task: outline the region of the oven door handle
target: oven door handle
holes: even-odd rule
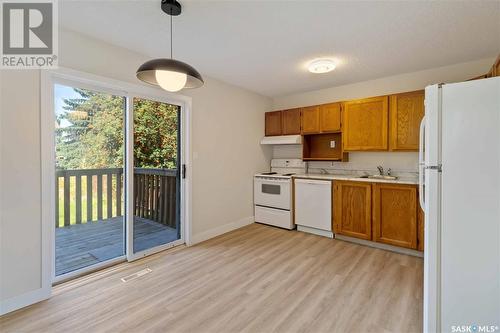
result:
[[[289,180],[285,179],[268,180],[262,179],[255,179],[254,182],[261,184],[285,184],[289,182]]]
[[[300,179],[296,179],[295,181],[296,183],[312,185],[330,185],[328,184],[332,182],[331,181],[326,179],[327,180],[312,180]]]

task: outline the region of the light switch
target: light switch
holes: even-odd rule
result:
[[[333,141],[330,141],[330,148],[335,148],[336,144],[335,140],[331,140]]]

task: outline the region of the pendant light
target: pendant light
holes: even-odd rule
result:
[[[177,16],[181,14],[181,4],[175,0],[161,0],[161,9],[170,16],[170,58],[162,58],[150,60],[140,66],[136,73],[137,78],[142,81],[150,84],[159,86],[163,89],[170,92],[176,92],[186,88],[196,88],[201,87],[204,83],[203,79],[197,70],[188,64],[177,60],[173,59],[173,48],[172,17]]]

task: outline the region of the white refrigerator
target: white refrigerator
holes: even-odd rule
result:
[[[500,332],[500,95],[500,77],[458,83],[428,86],[425,90],[425,116],[421,126],[420,163],[420,181],[421,205],[425,212],[424,297],[424,332]]]

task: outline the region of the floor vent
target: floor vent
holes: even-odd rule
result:
[[[127,282],[135,279],[145,275],[153,271],[147,267],[146,269],[144,269],[128,276],[121,278],[122,283],[123,282]]]

